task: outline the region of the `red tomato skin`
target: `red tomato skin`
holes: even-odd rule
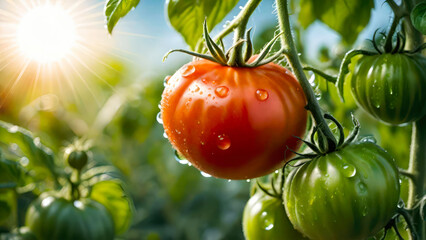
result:
[[[162,96],[161,107],[161,113],[165,132],[174,148],[179,152],[198,169],[215,177],[227,179],[248,179],[263,176],[283,166],[285,162],[293,156],[292,152],[287,149],[297,150],[301,143],[295,136],[302,137],[305,133],[307,118],[306,99],[301,86],[290,72],[281,66],[272,63],[254,68],[240,68],[224,66],[207,60],[198,60],[185,65],[168,80]]]

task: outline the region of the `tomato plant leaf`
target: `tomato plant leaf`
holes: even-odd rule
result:
[[[17,187],[20,187],[26,185],[27,181],[27,175],[25,170],[22,165],[15,161],[4,159],[0,159],[0,185],[6,183],[15,183]]]
[[[299,21],[304,28],[306,28],[316,20],[320,20],[328,26],[337,32],[342,36],[342,40],[347,43],[352,43],[356,40],[359,33],[363,30],[370,20],[371,10],[374,6],[374,1],[368,0],[360,0],[356,1],[344,0],[326,0],[322,1],[310,0],[300,0],[301,11],[299,15]]]
[[[123,187],[123,182],[119,180],[109,180],[105,181],[99,182],[92,186],[90,197],[94,200],[102,204],[107,208],[111,215],[114,221],[115,228],[115,232],[118,234],[124,233],[130,226],[134,208],[133,203],[131,199],[127,194]]]
[[[136,7],[139,4],[140,0],[107,0],[105,7],[105,13],[107,24],[107,26],[109,33],[112,33],[113,29],[117,23],[119,19],[125,16],[129,13],[129,11]]]
[[[48,148],[41,143],[39,138],[34,138],[31,133],[31,132],[23,128],[4,122],[0,121],[0,142],[4,143],[8,145],[12,145],[17,146],[22,153],[22,155],[29,159],[29,163],[28,164],[30,169],[33,166],[40,167],[44,167],[50,170],[51,173],[55,176],[57,176],[57,171],[56,166],[54,160],[54,153]]]
[[[169,20],[174,29],[181,34],[191,49],[194,49],[197,44],[202,37],[203,31],[203,21],[207,18],[207,24],[210,29],[213,29],[218,23],[222,21],[227,14],[235,7],[239,0],[167,0],[167,12]]]
[[[424,35],[426,35],[426,2],[422,2],[417,5],[416,6],[411,13],[411,20],[415,28],[419,31]]]

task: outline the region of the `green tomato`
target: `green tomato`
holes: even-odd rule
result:
[[[114,237],[114,226],[113,219],[104,206],[97,202],[90,199],[82,199],[74,201],[70,201],[63,198],[56,197],[52,195],[45,194],[32,203],[26,215],[26,224],[38,239],[61,240],[112,240]]]
[[[386,225],[396,211],[400,191],[398,171],[393,158],[384,150],[372,142],[361,142],[348,145],[336,151],[316,158],[291,172],[286,181],[284,191],[284,204],[290,220],[294,227],[308,237],[317,240],[363,240],[373,235]]]
[[[352,92],[359,106],[377,119],[381,120],[387,123],[396,125],[411,122],[419,119],[426,114],[426,58],[420,55],[399,54],[383,54],[371,56],[363,56],[357,61],[351,80]]]
[[[86,152],[84,151],[73,151],[67,156],[66,157],[67,161],[70,166],[75,169],[80,170],[87,164],[88,160],[88,156]]]
[[[245,207],[243,215],[243,229],[246,240],[259,240],[263,239],[268,240],[283,240],[281,239],[295,240],[306,239],[298,231],[294,229],[288,218],[281,200],[270,196],[259,190],[249,200]]]

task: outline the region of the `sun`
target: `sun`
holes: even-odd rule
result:
[[[19,47],[24,56],[41,63],[48,63],[60,60],[69,54],[70,54],[75,43],[76,37],[76,33],[75,24],[70,14],[59,5],[46,4],[32,9],[22,17],[17,30],[17,35]]]

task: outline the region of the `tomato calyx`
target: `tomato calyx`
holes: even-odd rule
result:
[[[314,126],[312,131],[310,135],[310,140],[305,140],[299,137],[296,137],[306,145],[313,152],[309,153],[299,153],[289,148],[289,150],[299,156],[291,160],[296,161],[306,159],[312,159],[318,156],[326,155],[327,154],[338,150],[348,145],[354,141],[358,135],[360,126],[359,122],[352,114],[352,119],[354,126],[353,130],[346,139],[345,136],[343,127],[332,115],[328,114],[324,114],[324,118],[334,123],[337,127],[339,135],[337,145],[334,149],[329,148],[327,140],[325,135],[320,130],[319,126]]]
[[[255,68],[272,62],[281,58],[284,52],[284,48],[269,56],[274,45],[282,34],[282,33],[277,34],[271,41],[267,43],[263,49],[258,55],[254,61],[249,60],[253,57],[253,44],[251,38],[251,28],[245,31],[245,39],[237,39],[231,47],[227,51],[225,48],[222,39],[218,40],[219,44],[214,41],[210,35],[209,32],[206,21],[204,21],[203,28],[203,36],[207,50],[211,55],[180,49],[170,50],[163,58],[164,62],[170,54],[174,52],[181,52],[197,58],[205,59],[225,66]],[[245,43],[245,47],[239,56],[234,56],[233,52],[237,48],[242,48]]]

